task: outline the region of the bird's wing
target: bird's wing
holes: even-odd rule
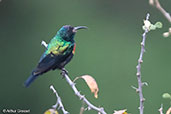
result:
[[[40,60],[38,65],[34,71],[33,70],[34,75],[39,74],[45,73],[46,72],[53,68],[56,63],[59,63],[57,62],[62,60],[61,59],[70,51],[68,50],[73,50],[70,48],[74,47],[70,44],[72,43],[66,42],[68,43],[60,43],[59,42],[55,43],[49,44],[48,48],[43,55]]]
[[[51,68],[54,64],[55,63],[55,59],[53,55],[51,54],[46,55],[42,60],[41,58],[41,60],[37,66],[33,71],[33,73],[32,71],[33,75],[39,75],[46,72],[51,69]]]

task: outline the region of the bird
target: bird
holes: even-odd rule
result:
[[[45,51],[41,57],[36,68],[34,69],[29,77],[24,83],[25,87],[29,87],[30,84],[39,76],[51,70],[59,69],[59,70],[67,72],[64,67],[65,67],[65,65],[69,63],[73,57],[75,53],[76,45],[74,38],[75,34],[76,34],[77,30],[83,29],[87,29],[89,27],[83,26],[78,26],[74,27],[70,25],[65,25],[61,27],[57,33],[50,41]]]

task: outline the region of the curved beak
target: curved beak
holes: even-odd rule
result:
[[[84,29],[88,29],[88,27],[84,26],[76,26],[78,27],[74,27],[73,32],[77,32],[77,30]]]

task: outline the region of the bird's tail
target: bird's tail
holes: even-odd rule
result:
[[[36,79],[38,75],[32,75],[34,74],[30,75],[28,79],[24,82],[25,87],[27,87]]]

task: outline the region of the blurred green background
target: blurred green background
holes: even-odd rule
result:
[[[152,23],[159,21],[163,22],[163,28],[152,31],[148,34],[146,44],[146,52],[144,55],[144,62],[142,65],[142,80],[148,82],[149,86],[143,88],[143,93],[146,100],[145,103],[145,114],[157,114],[162,102],[164,105],[164,110],[165,112],[170,105],[169,101],[162,98],[162,94],[165,92],[171,93],[171,37],[163,38],[162,33],[169,30],[170,24],[157,9],[149,5],[148,0],[65,0],[2,0],[0,3],[0,65],[0,110],[4,109],[30,109],[32,114],[42,114],[54,104],[56,103],[56,98],[52,91],[49,88],[52,83],[59,94],[66,109],[68,111],[72,114],[78,114],[82,103],[79,100],[74,94],[67,82],[61,77],[58,70],[49,72],[38,78],[29,88],[25,88],[23,84],[30,74],[32,70],[37,64],[41,55],[45,49],[40,44],[42,40],[49,42],[50,40],[63,25],[69,24],[75,26],[84,25],[90,28],[87,30],[80,30],[77,34],[75,38],[77,45],[76,54],[71,62],[65,67],[69,72],[70,77],[73,79],[78,76],[89,74],[95,78],[99,86],[99,98],[95,99],[86,84],[83,80],[78,80],[76,85],[83,95],[84,94],[95,106],[103,106],[108,114],[112,114],[113,110],[126,109],[132,114],[138,114],[139,98],[137,93],[131,87],[131,85],[137,86],[136,69],[137,62],[140,51],[141,36],[143,32],[142,27],[147,11],[151,14],[150,19]],[[165,9],[171,13],[171,0],[163,0],[161,4]],[[86,111],[85,114],[94,114],[98,112],[93,111]]]

